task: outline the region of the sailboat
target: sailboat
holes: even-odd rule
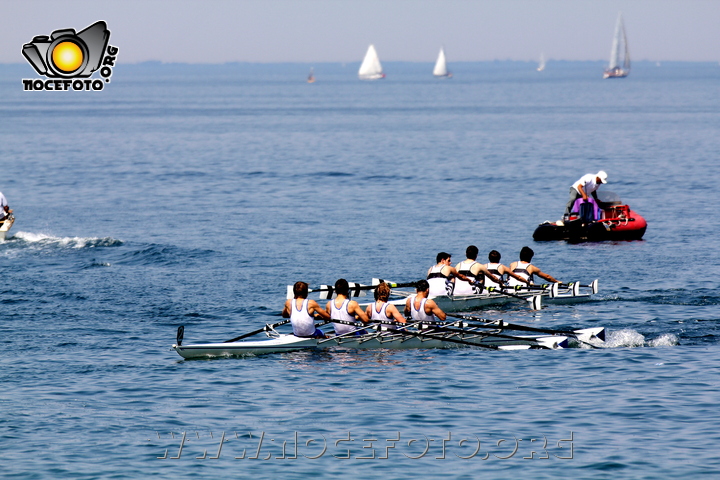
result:
[[[362,80],[373,80],[385,78],[380,61],[374,46],[372,43],[369,47],[358,72],[358,77]]]
[[[432,74],[436,77],[452,78],[452,73],[448,71],[447,66],[444,50],[445,49],[441,47],[434,69]]]
[[[307,79],[307,83],[313,83],[315,82],[314,71],[313,67],[311,67],[309,75]]]
[[[546,64],[545,58],[543,53],[541,53],[538,66],[537,69],[538,72],[540,72],[544,71]]]
[[[616,24],[613,40],[609,65],[607,69],[604,71],[603,78],[622,78],[628,76],[630,72],[630,60],[628,47],[625,29],[621,13],[619,13]]]

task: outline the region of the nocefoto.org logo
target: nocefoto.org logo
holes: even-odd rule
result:
[[[52,31],[50,36],[40,35],[33,38],[31,42],[23,45],[22,54],[36,71],[48,79],[22,79],[24,91],[102,91],[105,83],[109,83],[119,49],[108,44],[110,33],[104,21],[99,21],[78,32],[71,28]],[[98,70],[101,78],[90,79],[91,75]]]

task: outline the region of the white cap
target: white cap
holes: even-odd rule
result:
[[[596,175],[597,178],[599,178],[602,184],[606,184],[607,182],[607,174],[606,172],[601,170]]]

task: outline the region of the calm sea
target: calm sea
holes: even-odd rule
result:
[[[304,82],[311,65],[118,65],[103,92],[22,92],[21,79],[35,74],[28,65],[0,65],[0,186],[17,218],[11,237],[0,244],[0,346],[0,475],[6,478],[136,479],[141,478],[571,478],[720,478],[720,270],[717,186],[720,175],[720,65],[638,63],[628,79],[602,81],[602,63],[551,62],[541,74],[528,62],[453,64],[453,80],[433,80],[430,64],[388,63],[385,81],[359,82],[355,65],[314,65],[316,83]],[[287,285],[301,279],[315,285],[342,278],[367,283],[373,276],[408,282],[421,278],[441,249],[460,261],[468,244],[500,251],[508,265],[525,244],[534,248],[536,265],[564,281],[600,281],[600,292],[591,303],[549,306],[536,313],[521,304],[483,312],[483,316],[543,327],[608,327],[608,349],[501,352],[470,349],[385,351],[337,350],[185,362],[171,348],[178,325],[185,325],[185,343],[221,341],[278,320]],[[601,168],[609,173],[608,186],[649,221],[644,241],[577,245],[532,242],[535,225],[560,218],[571,182]]]

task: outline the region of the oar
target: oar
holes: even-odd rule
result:
[[[222,343],[231,343],[251,336],[256,335],[265,331],[268,331],[277,327],[288,323],[292,320],[288,319],[272,324],[267,324],[261,328],[256,330],[239,336],[229,340]]]
[[[373,289],[381,283],[385,283],[391,288],[397,288],[416,287],[418,282],[414,282],[398,283],[376,278],[373,278],[371,283]]]
[[[525,297],[506,292],[504,287],[489,287],[485,289],[489,292],[497,292],[501,294],[526,301],[530,303],[533,310],[541,310],[542,304],[541,295],[534,295],[530,297]]]
[[[371,320],[370,322],[366,323],[336,319],[327,320],[328,323],[338,323],[356,327],[354,330],[319,341],[318,345],[334,339],[342,338],[353,335],[362,330],[369,328],[369,326],[374,326],[379,327],[383,324],[396,324],[405,328],[408,326],[413,324],[402,323],[389,320],[385,321]]]
[[[223,342],[224,343],[230,343],[252,336],[263,332],[272,330],[276,327],[289,323],[291,320],[287,318],[286,320],[272,324],[268,324],[261,328],[257,330]],[[316,328],[323,326],[332,321],[333,320],[324,320],[320,323],[315,325]]]
[[[377,286],[366,285],[358,284],[360,283],[349,282],[349,291],[351,295],[355,297],[366,296],[365,290],[374,290]],[[334,286],[326,285],[320,285],[319,288],[308,289],[308,293],[317,292],[321,292],[320,299],[330,299],[335,292]],[[290,299],[294,298],[293,287],[292,285],[288,285],[286,289],[286,298]]]
[[[440,336],[425,332],[404,330],[390,332],[401,335],[432,339],[458,344],[495,350],[504,349],[510,349],[507,348],[491,345],[482,344],[469,341]],[[356,326],[358,326],[357,322],[352,322],[340,320],[333,320],[333,322],[346,324]],[[517,346],[512,346],[512,349],[519,349],[530,348],[530,345],[521,345]],[[410,325],[423,324],[427,321],[419,321],[412,324],[398,324],[406,327]],[[357,331],[354,331],[331,338],[338,338],[355,333]],[[317,343],[322,343],[332,339],[328,339]],[[376,322],[379,323],[387,323],[385,322]],[[359,331],[362,327],[358,327]],[[362,324],[366,326],[368,324]],[[526,341],[528,339],[522,339]]]
[[[534,290],[536,291],[540,290],[544,292],[549,290],[549,297],[552,298],[556,297],[558,295],[559,283],[551,283],[553,284],[531,285],[517,285],[510,287],[505,288],[511,288],[516,291],[530,291]]]
[[[508,339],[526,342],[531,341],[536,342],[539,347],[551,349],[557,348],[557,343],[551,343],[550,337],[551,338],[555,336],[546,337],[548,339],[539,338],[541,339],[536,338],[532,339],[497,333],[489,333],[488,336]],[[433,330],[436,330],[459,334],[479,334],[476,332],[472,332],[464,330],[462,328],[453,328],[443,325],[433,324],[428,327]],[[560,338],[566,338],[565,336]]]
[[[518,285],[511,288],[517,290],[544,290],[551,289],[551,298],[557,295],[557,291],[558,287],[568,288],[573,290],[572,292],[573,296],[577,296],[579,293],[579,288],[590,288],[593,295],[598,292],[598,279],[594,279],[590,284],[584,285],[578,282],[545,284],[537,285]]]
[[[593,337],[603,341],[605,340],[605,331],[604,327],[573,330],[569,331],[565,330],[559,330],[545,329],[509,323],[502,320],[494,321],[477,317],[447,313],[446,315],[457,318],[479,323],[472,325],[481,328],[505,328],[509,330],[525,331],[555,335],[555,334],[572,336],[582,343],[586,343],[594,348],[599,348],[582,339],[584,338],[590,341]]]
[[[582,285],[577,282],[573,282],[566,284],[560,284],[560,286],[574,289],[573,290],[573,295],[577,295],[579,292],[579,287],[590,288],[592,292],[592,294],[596,294],[598,291],[598,279],[594,279],[590,284],[586,285]],[[577,290],[578,293],[576,293],[576,288]]]

